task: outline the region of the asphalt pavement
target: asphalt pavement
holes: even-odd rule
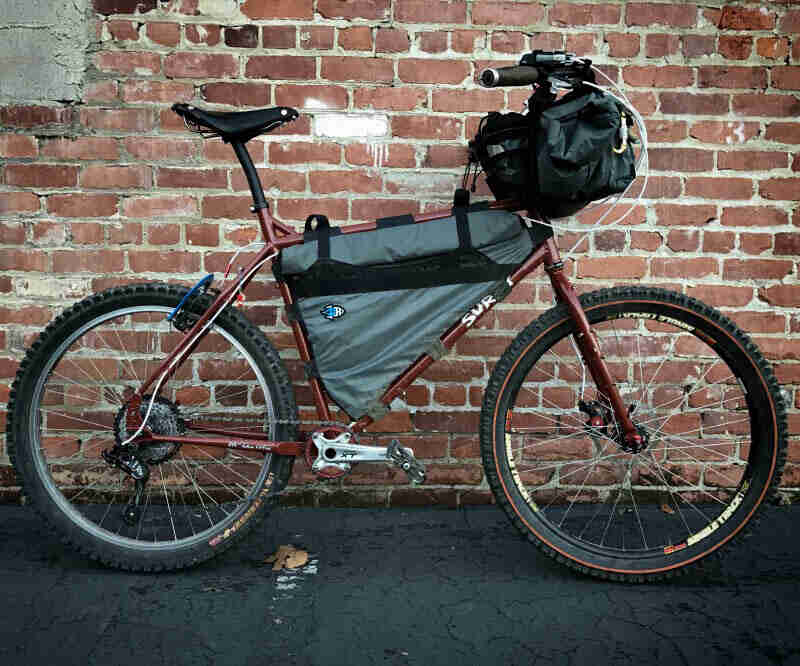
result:
[[[26,507],[0,506],[0,583],[4,602],[0,617],[0,665],[156,666],[161,665],[401,665],[611,664],[775,664],[800,664],[800,579],[796,573],[800,544],[795,533],[800,507],[770,507],[759,530],[720,561],[672,582],[643,585],[609,583],[577,575],[554,563],[519,538],[496,506],[464,509],[279,509],[239,547],[220,559],[185,572],[143,575],[118,572],[95,564],[40,533],[36,516]],[[309,551],[308,564],[293,572],[275,572],[263,561],[283,543]]]

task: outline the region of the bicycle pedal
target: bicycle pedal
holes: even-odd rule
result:
[[[409,478],[409,481],[414,485],[424,483],[426,475],[424,465],[415,458],[412,449],[400,446],[398,440],[392,440],[387,448],[387,459],[391,462],[405,471]]]

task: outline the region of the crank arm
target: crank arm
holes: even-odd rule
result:
[[[387,462],[387,447],[381,447],[355,444],[342,441],[327,441],[315,435],[312,439],[325,463],[383,462]]]

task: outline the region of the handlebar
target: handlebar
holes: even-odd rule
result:
[[[480,81],[483,86],[488,88],[502,86],[518,86],[531,85],[539,79],[539,70],[535,67],[528,65],[516,65],[504,67],[485,69],[480,76]]]

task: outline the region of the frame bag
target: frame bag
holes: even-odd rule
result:
[[[303,324],[312,350],[313,366],[307,370],[320,378],[331,398],[354,419],[366,414],[378,420],[387,410],[378,398],[409,365],[425,352],[438,359],[445,351],[439,337],[483,298],[491,294],[499,302],[511,291],[505,279],[529,256],[534,247],[552,234],[552,230],[541,225],[526,229],[518,215],[503,210],[489,210],[487,204],[453,208],[454,216],[417,224],[410,215],[378,220],[377,230],[344,234],[320,216],[316,231],[310,228],[311,217],[306,224],[305,243],[284,249],[273,268],[277,280],[286,281],[295,301],[291,314]]]

